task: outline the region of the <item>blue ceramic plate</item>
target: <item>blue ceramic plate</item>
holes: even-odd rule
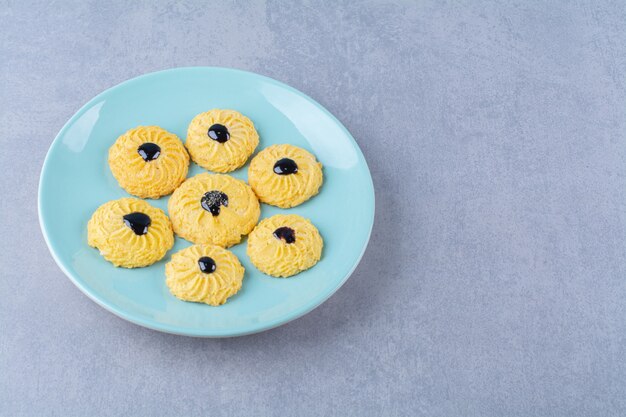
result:
[[[330,297],[346,280],[357,265],[367,245],[374,219],[374,192],[371,177],[362,153],[350,134],[337,119],[319,104],[299,91],[267,77],[232,69],[199,67],[174,69],[149,74],[127,81],[100,94],[85,105],[67,122],[53,142],[42,169],[39,191],[39,213],[42,230],[51,252],[58,265],[81,291],[106,309],[131,322],[160,331],[191,336],[222,337],[248,334],[276,327],[307,313]],[[120,134],[137,125],[158,125],[176,134],[184,140],[188,124],[195,115],[212,108],[236,109],[252,119],[260,135],[258,151],[272,144],[289,143],[310,150],[324,166],[325,181],[319,195],[298,207],[284,210],[262,204],[261,218],[285,212],[298,214],[310,219],[319,229],[325,244],[321,260],[315,267],[289,279],[278,279],[262,274],[251,263],[246,254],[246,241],[232,248],[246,269],[242,290],[219,307],[181,301],[172,296],[165,285],[164,266],[172,253],[191,244],[177,237],[174,248],[163,260],[149,267],[137,269],[116,268],[102,258],[97,250],[88,246],[86,228],[90,216],[98,206],[110,200],[128,196],[113,177],[107,163],[108,149]],[[167,196],[149,203],[166,210]],[[247,180],[247,165],[231,174]],[[204,170],[192,163],[189,177]]]

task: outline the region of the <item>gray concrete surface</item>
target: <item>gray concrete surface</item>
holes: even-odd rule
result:
[[[0,1],[0,209],[0,416],[272,416],[625,416],[626,407],[626,7],[623,2],[495,1],[310,2],[298,5],[286,1],[205,3],[90,1],[84,2]],[[355,136],[369,162],[377,193],[377,216],[371,243],[359,268],[343,288],[314,312],[281,328],[253,336],[224,340],[202,340],[162,334],[124,322],[97,306],[78,291],[53,262],[40,233],[36,210],[37,179],[47,148],[65,121],[93,95],[126,79],[155,70],[190,65],[229,66],[258,72],[288,83],[317,99],[339,118]]]

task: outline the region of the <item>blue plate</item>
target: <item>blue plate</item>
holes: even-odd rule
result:
[[[80,290],[104,308],[129,321],[159,331],[192,336],[223,337],[249,334],[276,327],[307,313],[329,298],[347,279],[358,264],[368,242],[374,219],[374,190],[368,167],[356,142],[338,120],[319,104],[299,91],[267,77],[232,69],[198,67],[173,69],[140,76],[107,90],[87,103],[64,126],[52,144],[42,169],[39,191],[39,216],[43,233],[55,261]],[[165,285],[164,266],[172,253],[191,244],[177,237],[174,247],[163,260],[149,267],[137,269],[116,268],[101,257],[98,251],[87,245],[87,222],[96,208],[107,201],[129,196],[118,186],[107,164],[108,149],[120,134],[137,125],[158,125],[176,134],[184,140],[188,124],[195,115],[212,108],[236,109],[252,119],[260,135],[258,151],[272,144],[289,143],[310,150],[324,166],[325,181],[318,196],[295,208],[284,210],[262,204],[261,218],[285,212],[298,214],[310,219],[319,229],[325,243],[322,259],[311,269],[288,279],[278,279],[262,274],[251,263],[246,254],[246,241],[232,248],[246,269],[242,290],[219,307],[181,301],[172,296]],[[242,179],[247,179],[247,165],[231,174]],[[167,196],[149,203],[166,210]],[[189,177],[204,170],[192,163]]]

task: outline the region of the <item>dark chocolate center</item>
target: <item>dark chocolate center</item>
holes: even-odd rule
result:
[[[224,193],[220,191],[214,190],[205,193],[201,199],[201,204],[202,208],[210,212],[214,216],[218,216],[220,213],[220,207],[223,206],[228,207],[228,196]]]
[[[219,124],[214,124],[208,128],[208,136],[212,139],[220,143],[224,143],[229,140],[230,136],[229,132],[226,126]]]
[[[210,257],[204,256],[199,259],[198,262],[199,267],[202,272],[205,273],[209,274],[215,272],[216,268],[216,264],[214,260]]]
[[[274,172],[279,175],[285,175],[294,174],[298,172],[298,167],[295,161],[291,159],[287,158],[279,159],[275,164],[273,168]]]
[[[295,232],[292,228],[286,227],[281,227],[276,229],[273,233],[273,235],[275,238],[284,240],[287,244],[291,244],[295,242],[296,238],[295,237]]]
[[[149,216],[143,213],[139,212],[134,212],[123,216],[123,220],[125,225],[131,229],[136,235],[143,235],[148,233],[148,229],[151,224],[151,220]]]
[[[161,148],[156,144],[147,142],[149,143],[144,143],[138,147],[138,152],[141,157],[147,162],[154,160],[158,158],[161,152]]]

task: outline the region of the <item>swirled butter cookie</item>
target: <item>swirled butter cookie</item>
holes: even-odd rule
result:
[[[88,223],[88,244],[100,250],[101,255],[116,266],[130,268],[147,266],[160,260],[173,245],[174,241],[173,232],[170,221],[164,212],[160,209],[153,207],[145,201],[134,198],[123,198],[116,200],[110,201],[100,206],[93,214]]]
[[[248,234],[254,227],[258,220],[260,213],[260,205],[254,193],[246,183],[228,175],[203,173],[186,180],[172,195],[168,204],[168,208],[174,230],[178,235],[194,243],[201,244],[213,244],[228,247],[240,242],[243,235]]]
[[[165,267],[166,283],[172,294],[178,298],[187,301],[206,303],[213,306],[218,306],[225,303],[227,299],[238,292],[241,287],[244,274],[244,268],[233,253],[221,247],[213,245],[195,245],[175,253]]]
[[[112,172],[121,187],[129,193],[142,198],[157,198],[172,193],[185,179],[188,171],[189,157],[185,148],[180,139],[176,135],[156,126],[139,126],[126,132],[118,138],[109,151],[108,161]]]
[[[217,172],[224,173],[232,171],[244,165],[259,143],[259,136],[251,120],[237,111],[215,109],[199,114],[192,120],[188,128],[187,139],[185,144],[194,162],[206,169]]]
[[[323,246],[323,240],[317,229],[309,220],[294,214],[288,215],[278,215],[262,220],[250,234],[248,238],[247,253],[255,267],[267,274],[277,277],[289,277],[314,266],[320,259]]]
[[[287,144],[273,145],[263,150],[251,160],[248,172],[248,180],[253,190],[262,202],[283,208],[289,208],[299,205],[318,193],[323,181],[322,166],[312,154],[301,148]]]

